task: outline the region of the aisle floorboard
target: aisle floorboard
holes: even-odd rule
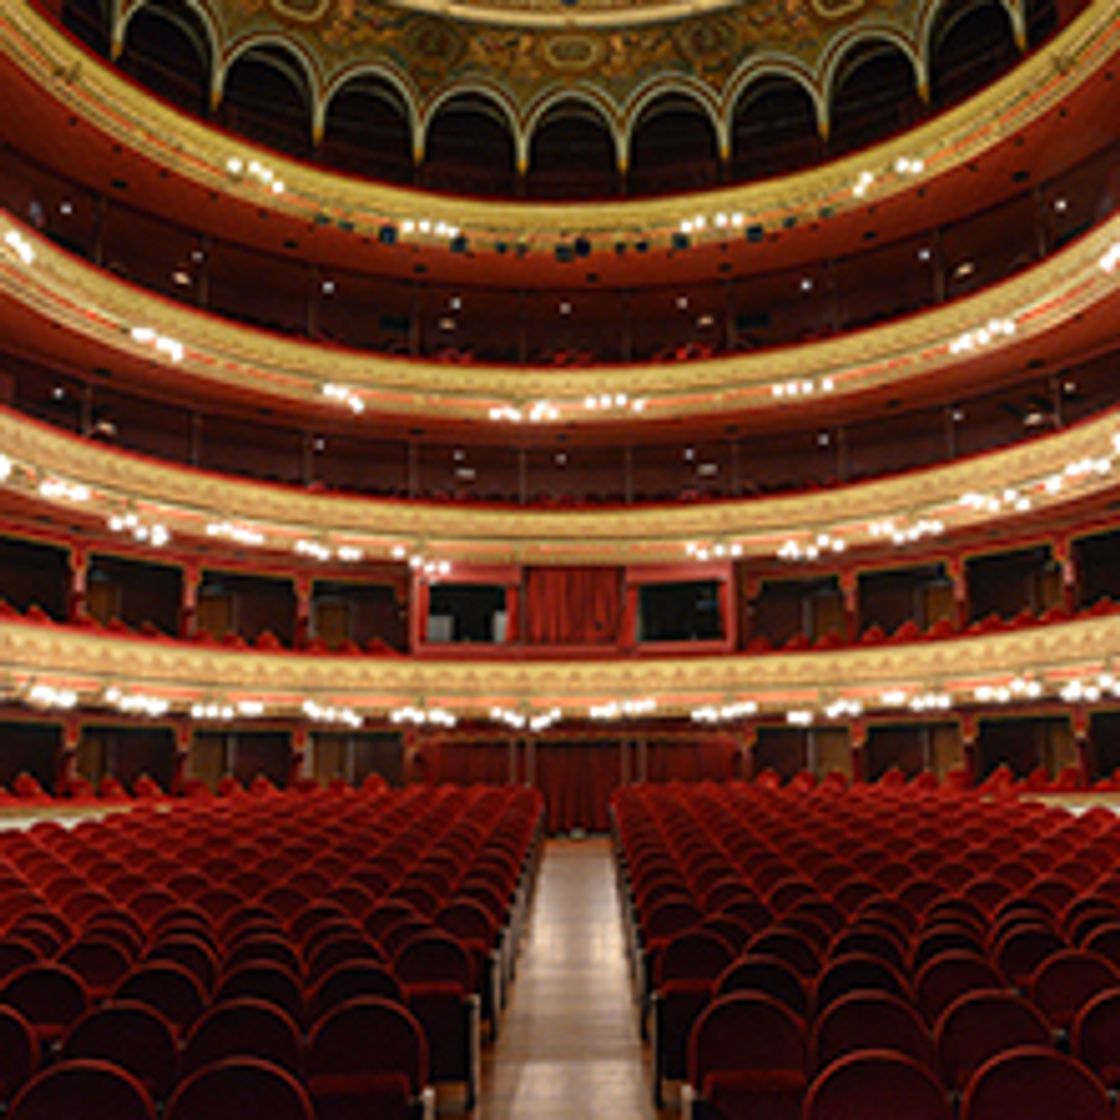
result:
[[[499,1040],[485,1058],[480,1108],[475,1114],[481,1120],[651,1120],[657,1115],[650,1104],[650,1075],[639,1039],[608,842],[600,837],[581,841],[553,840],[546,846],[530,927]]]

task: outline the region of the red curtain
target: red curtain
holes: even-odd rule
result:
[[[525,576],[526,641],[537,644],[611,644],[617,641],[622,610],[622,572],[616,568],[561,568],[527,568]]]
[[[654,782],[672,781],[727,780],[735,775],[736,746],[733,740],[725,736],[714,736],[694,742],[681,742],[650,740],[647,747],[647,780]]]
[[[421,760],[425,779],[433,783],[450,782],[462,784],[485,783],[507,783],[510,779],[510,753],[508,743],[480,743],[476,742],[450,743],[428,742],[421,747]]]
[[[621,756],[619,743],[606,742],[586,744],[556,743],[536,743],[536,782],[546,801],[549,830],[553,832],[582,828],[588,831],[605,831],[609,828],[608,802],[620,779]]]

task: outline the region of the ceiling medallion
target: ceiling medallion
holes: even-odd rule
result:
[[[597,65],[603,56],[604,46],[602,39],[590,36],[570,34],[555,36],[545,41],[544,51],[547,62],[557,71],[566,72],[579,72],[588,70]]]

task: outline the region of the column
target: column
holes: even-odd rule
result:
[[[743,729],[739,741],[739,775],[743,781],[751,781],[755,775],[755,751],[758,740],[758,724],[748,724]]]
[[[962,631],[968,626],[970,609],[966,566],[963,559],[958,556],[950,556],[945,563],[945,570],[951,581],[954,599],[957,629]]]
[[[1088,709],[1078,704],[1071,713],[1071,722],[1076,748],[1079,771],[1079,784],[1082,789],[1091,789],[1095,779],[1096,771],[1095,747],[1091,730],[1091,719]]]
[[[848,642],[853,643],[858,640],[860,628],[859,593],[859,579],[858,572],[854,569],[841,571],[839,578],[839,585],[842,592],[845,623],[845,637]]]
[[[313,580],[310,572],[298,572],[293,579],[296,599],[296,610],[294,632],[294,648],[303,649],[307,647],[312,636],[312,602]]]
[[[418,568],[412,572],[413,577],[412,594],[410,598],[411,613],[409,623],[409,653],[416,653],[426,640],[430,598],[430,589],[428,583]]]
[[[286,784],[290,788],[311,772],[313,767],[313,747],[306,725],[301,724],[295,727],[292,733],[292,752],[290,766]]]
[[[1051,543],[1051,552],[1055,562],[1059,565],[1062,583],[1060,604],[1064,611],[1071,615],[1077,611],[1080,601],[1079,573],[1073,543],[1069,537],[1055,539]]]
[[[741,618],[739,635],[741,644],[745,647],[754,635],[757,603],[762,591],[762,581],[757,573],[746,572],[742,577],[740,585],[740,604]]]
[[[77,713],[69,713],[63,722],[63,743],[58,759],[54,791],[56,797],[67,796],[70,784],[75,774],[75,766],[81,735],[81,724]]]
[[[427,781],[433,781],[432,776],[426,772],[416,727],[407,727],[402,733],[402,773],[405,784]]]
[[[67,616],[70,622],[77,622],[86,617],[89,555],[85,548],[74,546],[69,550],[70,583],[68,591]]]
[[[734,589],[734,565],[729,565],[726,576],[718,585],[718,601],[720,613],[722,618],[724,638],[731,649],[737,648],[738,642],[738,611]]]
[[[188,720],[184,719],[175,725],[175,748],[170,793],[174,796],[181,796],[185,791],[185,785],[188,775],[192,737],[192,726]]]
[[[526,736],[524,740],[525,750],[525,768],[524,785],[534,785],[536,780],[536,738],[531,734]]]
[[[849,727],[849,742],[852,782],[861,782],[866,780],[866,746],[868,734],[868,726],[864,720],[854,720]]]
[[[960,726],[960,735],[962,747],[962,762],[967,784],[971,786],[976,785],[979,775],[979,722],[977,716],[973,713],[966,713],[961,717]]]
[[[518,740],[515,736],[511,736],[508,740],[507,744],[508,752],[508,780],[510,784],[516,784],[518,777]]]
[[[622,651],[633,651],[638,643],[639,611],[639,590],[638,586],[627,581],[624,585],[624,610],[620,636],[620,647]]]
[[[179,636],[184,639],[192,638],[197,631],[197,616],[199,593],[202,581],[202,568],[197,564],[185,564],[182,571],[180,612],[179,613]]]

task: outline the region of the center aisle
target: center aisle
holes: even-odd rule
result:
[[[498,1042],[484,1061],[478,1120],[589,1120],[600,1117],[652,1120],[656,1115],[651,1103],[649,1070],[639,1039],[609,844],[605,837],[579,841],[550,840],[545,847],[529,929]]]

